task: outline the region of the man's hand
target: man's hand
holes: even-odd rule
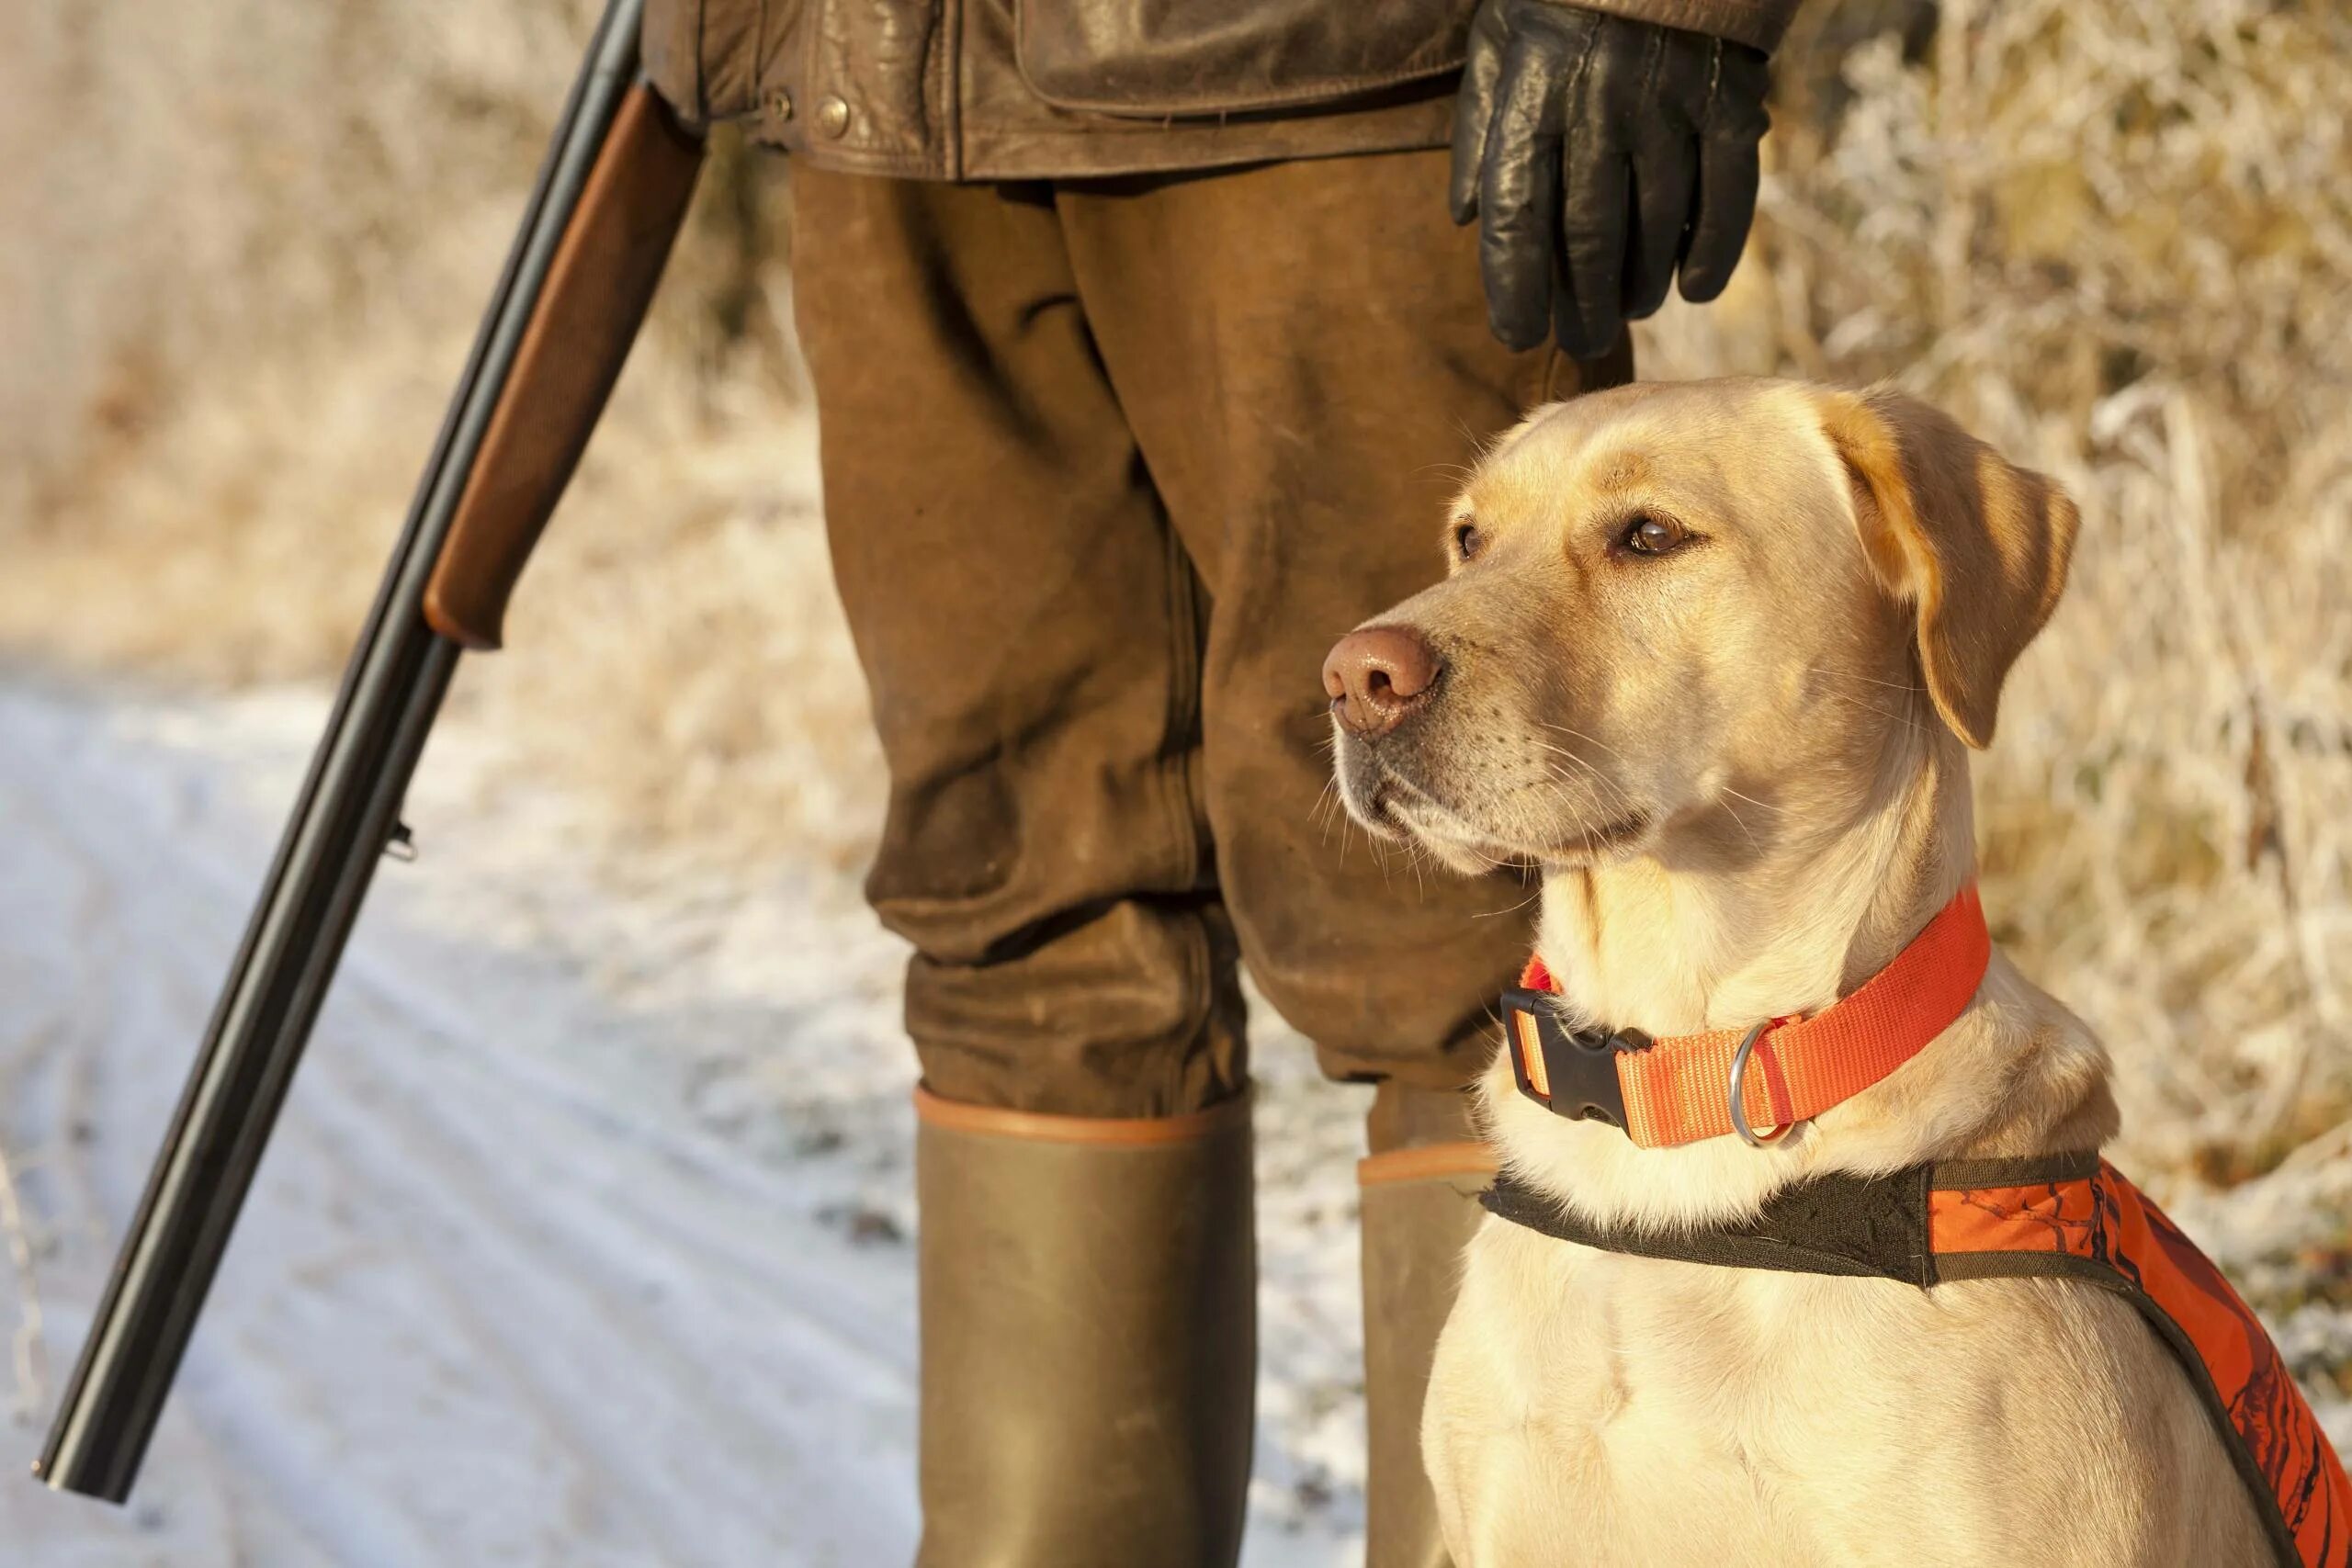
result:
[[[1474,18],[1455,122],[1450,201],[1457,224],[1481,218],[1480,262],[1494,333],[1513,349],[1533,348],[1550,331],[1571,357],[1593,358],[1614,345],[1627,321],[1649,316],[1663,303],[1679,265],[1684,298],[1701,303],[1721,293],[1737,263],[1753,214],[1758,176],[1758,144],[1768,126],[1766,56],[1748,46],[1581,8],[1560,0],[1483,0]]]

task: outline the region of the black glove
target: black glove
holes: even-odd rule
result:
[[[1483,0],[1474,17],[1455,120],[1450,203],[1457,224],[1481,216],[1480,261],[1493,333],[1512,349],[1530,349],[1553,332],[1571,357],[1592,358],[1614,346],[1626,321],[1648,316],[1662,304],[1679,265],[1684,298],[1702,303],[1723,291],[1737,262],[1753,215],[1758,175],[1758,145],[1768,126],[1766,55],[1746,45],[1581,8],[1560,0]]]

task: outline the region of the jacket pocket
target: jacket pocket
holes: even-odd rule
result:
[[[1055,107],[1132,118],[1189,118],[1300,108],[1362,96],[1459,70],[1474,0],[1015,0],[1017,63],[1032,92]]]

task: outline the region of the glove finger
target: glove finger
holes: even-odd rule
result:
[[[1565,150],[1559,248],[1562,298],[1555,305],[1555,325],[1563,349],[1575,358],[1593,358],[1614,344],[1623,330],[1631,188],[1631,163],[1611,131],[1588,121],[1568,137]]]
[[[1770,83],[1768,61],[1757,51],[1722,43],[1716,57],[1717,77],[1702,138],[1690,236],[1681,268],[1680,288],[1684,298],[1697,303],[1713,299],[1727,285],[1741,256],[1755,211],[1758,181],[1758,144],[1770,126],[1766,104]]]
[[[1527,350],[1543,341],[1551,324],[1552,242],[1558,221],[1560,138],[1544,123],[1551,83],[1547,73],[1521,53],[1507,59],[1498,87],[1497,107],[1482,165],[1479,191],[1481,268],[1493,333],[1509,347]]]
[[[1499,6],[1482,5],[1472,22],[1463,78],[1456,99],[1448,195],[1450,213],[1457,226],[1471,222],[1477,215],[1479,181],[1496,107],[1497,85],[1502,71],[1504,26]]]
[[[1711,301],[1723,292],[1740,259],[1754,213],[1758,178],[1758,155],[1755,141],[1710,138],[1700,146],[1696,204],[1688,250],[1680,270],[1680,293],[1694,304]]]
[[[1646,148],[1632,164],[1631,223],[1622,303],[1627,320],[1642,320],[1655,313],[1664,302],[1673,284],[1676,266],[1690,227],[1691,206],[1700,152],[1695,141],[1671,137]]]

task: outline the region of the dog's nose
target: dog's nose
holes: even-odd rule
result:
[[[1442,663],[1419,633],[1406,626],[1377,626],[1351,632],[1333,646],[1323,666],[1323,678],[1336,716],[1351,731],[1368,738],[1382,735],[1396,728],[1427,695],[1442,670]]]

